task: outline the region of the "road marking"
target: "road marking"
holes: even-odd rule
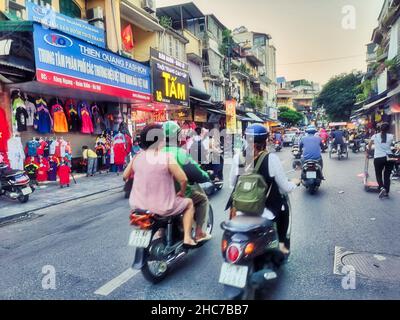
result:
[[[128,281],[138,273],[139,273],[139,270],[135,270],[131,268],[130,268],[125,271],[107,283],[96,291],[95,290],[95,294],[104,296],[108,296],[111,293],[116,289],[124,284]]]

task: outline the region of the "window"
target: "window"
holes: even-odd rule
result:
[[[174,50],[173,45],[173,40],[174,40],[172,36],[170,35],[168,36],[169,40],[168,43],[169,41],[169,55],[172,56],[173,56],[173,48]]]
[[[74,18],[81,18],[81,10],[79,6],[73,1],[69,0],[60,0],[59,5],[60,3],[60,13],[68,16]]]

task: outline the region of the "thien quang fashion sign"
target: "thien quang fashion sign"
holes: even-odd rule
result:
[[[189,107],[189,68],[187,64],[154,49],[151,49],[151,64],[152,70],[153,92],[154,100],[158,102],[163,103],[185,107]]]
[[[45,26],[52,29],[56,29],[73,36],[79,38],[103,48],[105,48],[105,36],[104,29],[99,28],[91,25],[86,21],[72,18],[56,12],[50,7],[43,7],[31,2],[27,2],[26,5],[28,16],[28,20],[40,23]]]
[[[66,34],[43,28],[40,24],[34,24],[34,46],[37,81],[49,84],[70,88],[77,89],[119,97],[148,102],[152,101],[150,77],[150,68],[135,61],[120,56],[108,51],[89,44]]]

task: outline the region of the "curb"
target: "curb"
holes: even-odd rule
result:
[[[0,228],[3,224],[8,223],[10,223],[21,218],[25,216],[27,216],[37,211],[49,208],[63,204],[77,200],[82,199],[99,194],[123,188],[123,186],[118,186],[120,187],[116,187],[105,190],[100,191],[93,193],[80,196],[79,196],[75,198],[61,201],[56,203],[50,204],[33,209],[18,213],[8,216],[0,218]],[[122,189],[120,192],[122,193]]]

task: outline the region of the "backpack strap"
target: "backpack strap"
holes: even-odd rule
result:
[[[255,173],[259,173],[258,172],[261,166],[264,161],[264,160],[268,154],[268,153],[263,151],[261,154],[260,154],[255,167],[254,170]]]

